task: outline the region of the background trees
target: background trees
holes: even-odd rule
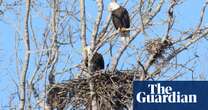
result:
[[[128,90],[128,88],[121,88],[126,84],[130,87],[131,83],[126,82],[135,79],[145,80],[149,79],[160,80],[173,80],[182,79],[191,80],[206,79],[207,69],[206,55],[207,51],[206,38],[208,33],[206,8],[208,4],[206,0],[198,0],[200,1],[189,0],[185,1],[181,0],[120,0],[117,1],[127,8],[131,17],[131,40],[126,44],[122,44],[119,38],[118,32],[114,28],[110,20],[109,14],[107,11],[107,6],[110,0],[104,1],[100,0],[23,0],[6,0],[1,2],[0,12],[2,44],[1,67],[2,73],[1,84],[2,88],[1,99],[5,101],[2,102],[2,108],[21,108],[34,109],[43,108],[47,109],[54,105],[47,104],[47,95],[50,93],[58,93],[65,90],[72,90],[69,85],[63,85],[63,89],[49,89],[55,84],[72,84],[72,82],[78,82],[83,81],[83,84],[88,83],[90,95],[90,99],[87,107],[93,109],[99,109],[97,104],[101,104],[97,100],[103,98],[104,105],[99,105],[107,108],[105,104],[111,105],[110,109],[114,105],[124,104],[123,108],[130,108],[131,102],[125,102],[128,98],[122,101],[118,104],[113,98],[109,99],[101,97],[95,97],[96,92],[94,90],[99,82],[105,83],[111,78],[114,78],[109,85],[113,82],[122,87],[116,87],[112,90]],[[87,46],[91,47],[90,59],[95,51],[99,51],[104,57],[106,65],[106,72],[100,72],[106,74],[94,75],[89,75],[90,70],[84,67],[82,62],[86,57],[86,53],[82,50]],[[116,91],[112,96],[119,96]],[[69,109],[71,103],[66,102]],[[97,82],[89,79],[99,79]],[[111,104],[113,99],[116,104]],[[106,87],[108,84],[104,84]],[[81,108],[85,108],[83,105]]]

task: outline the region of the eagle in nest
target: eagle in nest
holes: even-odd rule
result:
[[[91,64],[90,67],[91,72],[94,72],[104,69],[104,65],[105,66],[103,57],[100,53],[96,52],[95,52],[92,57],[91,61],[89,63]],[[90,52],[90,47],[87,47],[83,50],[85,50],[87,54],[85,55],[87,55],[85,60],[84,63],[87,68],[88,68],[88,64]]]

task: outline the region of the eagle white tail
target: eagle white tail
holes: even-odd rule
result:
[[[124,44],[127,44],[129,42],[130,38],[130,31],[125,31],[127,32],[120,32],[121,39]]]

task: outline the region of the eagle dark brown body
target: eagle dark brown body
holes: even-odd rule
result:
[[[91,67],[90,68],[92,72],[98,71],[102,69],[104,69],[104,64],[105,66],[103,56],[99,53],[96,52],[93,56],[91,62],[90,61]],[[85,61],[85,66],[88,67],[88,55]]]
[[[121,6],[119,6],[121,7],[113,11],[112,12],[112,20],[114,25],[117,31],[119,28],[122,30],[122,28],[129,28],[130,27],[130,23],[128,11],[124,8]]]

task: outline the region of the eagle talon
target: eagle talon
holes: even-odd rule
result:
[[[126,30],[126,28],[121,28],[121,32],[125,32]]]
[[[118,32],[121,32],[123,30],[120,28],[118,28]]]
[[[127,32],[128,30],[128,28],[121,28],[121,32]]]

